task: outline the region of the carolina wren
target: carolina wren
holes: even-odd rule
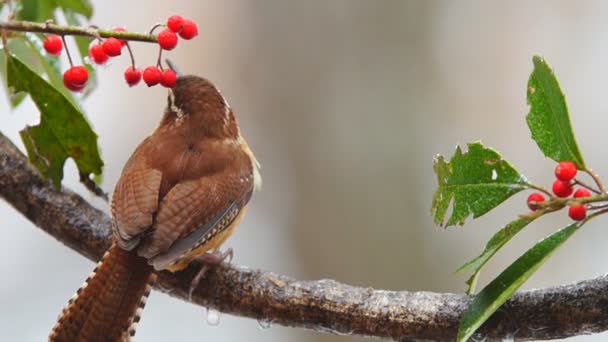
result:
[[[157,129],[139,145],[126,164],[115,188],[111,203],[113,235],[113,243],[89,277],[64,309],[49,337],[49,341],[123,341],[134,335],[136,325],[156,276],[154,271],[167,270],[175,272],[184,268],[193,260],[217,249],[233,231],[245,213],[253,191],[261,186],[258,162],[241,134],[234,112],[215,86],[207,80],[196,76],[181,76],[169,94],[167,108]]]

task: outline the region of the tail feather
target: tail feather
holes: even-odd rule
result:
[[[135,332],[135,326],[139,320],[140,313],[150,292],[152,284],[155,280],[155,275],[145,259],[137,256],[136,251],[125,251],[114,244],[103,257],[95,269],[82,286],[70,300],[60,316],[49,337],[49,342],[97,341],[111,342],[128,340]]]

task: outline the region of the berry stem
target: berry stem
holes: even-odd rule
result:
[[[127,48],[128,52],[130,56],[131,62],[133,69],[135,69],[135,62],[134,55],[131,48],[129,43],[125,41],[125,44]]]
[[[599,204],[597,205],[589,204],[588,207],[591,210],[597,210],[604,209],[608,209],[608,204]]]
[[[601,193],[606,193],[606,190],[598,175],[591,169],[589,168],[584,169],[586,170],[582,170],[585,172],[592,178],[598,187]]]
[[[71,68],[73,65],[73,63],[70,52],[65,39],[65,36],[61,35],[61,37],[66,53],[70,66]]]
[[[159,68],[162,72],[164,69],[161,63],[163,49],[161,48],[159,48],[159,52],[157,60],[157,62],[156,66],[159,67]]]
[[[550,197],[548,198],[551,198],[556,197],[550,191],[545,188],[541,186],[530,183],[527,183],[527,184],[529,188],[537,190],[544,193]]]
[[[57,25],[49,22],[43,23],[27,21],[17,21],[11,20],[9,21],[0,21],[0,30],[26,32],[53,33],[62,36],[66,35],[83,36],[96,38],[101,37],[106,38],[113,37],[124,40],[157,43],[157,39],[156,35],[150,34],[121,31],[117,31],[97,29],[91,27],[67,26]]]
[[[149,34],[152,35],[155,30],[160,27],[164,27],[166,25],[159,23],[156,24],[150,29]]]
[[[592,192],[596,194],[601,194],[601,191],[598,190],[592,187],[584,182],[580,180],[575,178],[573,182],[573,185],[579,185],[582,187],[587,189]]]
[[[608,213],[608,208],[605,208],[594,212],[586,217],[586,219],[585,219],[579,223],[579,228],[588,221],[600,215]]]

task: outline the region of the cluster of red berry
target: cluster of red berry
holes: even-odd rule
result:
[[[573,188],[573,180],[577,173],[576,164],[566,161],[558,163],[555,169],[555,175],[557,179],[553,182],[552,189],[553,193],[558,197],[562,198],[566,198],[573,194],[573,198],[580,198],[589,197],[591,194],[586,188],[578,188],[575,192]],[[578,204],[576,203],[569,206],[568,214],[571,219],[578,221],[585,219],[586,215],[586,208],[584,204]],[[535,192],[528,196],[527,203],[529,208],[534,211],[538,209],[538,204],[545,201],[545,197],[541,193]]]
[[[133,61],[132,65],[127,68],[124,73],[124,77],[126,82],[129,86],[133,86],[139,83],[142,78],[149,87],[159,84],[169,88],[175,85],[177,77],[176,73],[170,69],[164,69],[159,65],[146,67],[143,71],[135,66]],[[194,38],[198,33],[198,27],[194,22],[177,15],[168,18],[166,25],[167,28],[157,35],[157,42],[162,50],[171,50],[176,47],[178,40],[178,35],[183,39],[188,40]],[[89,50],[89,59],[94,63],[100,65],[105,64],[111,57],[115,57],[121,55],[122,48],[129,45],[126,41],[112,37],[91,44]],[[72,91],[81,91],[85,86],[88,79],[88,73],[85,67],[72,65],[63,73],[63,81],[65,86]],[[63,38],[55,34],[51,34],[46,36],[43,42],[43,46],[47,53],[57,56],[61,53],[63,46]],[[126,28],[118,27],[112,31],[125,32]]]

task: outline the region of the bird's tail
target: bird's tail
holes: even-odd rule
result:
[[[141,311],[145,304],[156,276],[145,259],[138,256],[136,250],[126,251],[114,244],[106,253],[83,285],[69,301],[67,305],[63,310],[49,337],[49,342],[100,341],[108,342],[127,341],[135,334],[135,326],[139,322]]]

